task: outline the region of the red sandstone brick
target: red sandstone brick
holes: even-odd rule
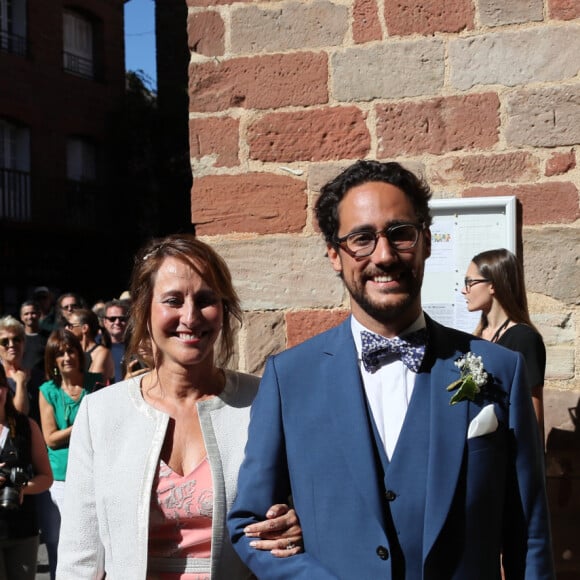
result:
[[[327,103],[328,99],[328,69],[327,54],[321,53],[302,52],[298,53],[247,57],[216,62],[197,63],[190,66],[189,79],[190,111],[203,112],[214,112],[233,107],[264,109],[288,106],[308,106]]]
[[[580,17],[580,4],[579,0],[549,0],[548,7],[549,17],[560,20],[572,20]]]
[[[196,226],[196,232],[201,235],[216,235],[237,232],[248,232],[262,234],[285,233],[297,233],[302,231],[306,222],[306,214],[307,198],[303,181],[289,177],[263,173],[250,173],[239,175],[217,175],[194,178],[191,197],[192,205],[192,221]]]
[[[250,158],[272,162],[315,161],[364,158],[370,150],[370,136],[365,121],[365,115],[356,107],[337,107],[286,113],[274,113],[266,115],[248,128],[247,137],[250,149]]]
[[[354,42],[359,44],[382,39],[382,32],[378,14],[377,0],[355,0],[353,11],[353,24],[352,31]]]
[[[208,11],[189,15],[187,23],[188,42],[188,46],[190,50],[199,54],[207,56],[219,56],[224,54],[225,38],[225,26],[222,17],[218,12],[212,11]]]
[[[189,131],[190,153],[192,158],[199,159],[205,156],[216,155],[215,167],[229,167],[239,165],[239,120],[228,117],[191,119],[189,123]]]
[[[531,181],[539,177],[540,173],[538,158],[527,152],[514,152],[512,153],[485,155],[469,155],[458,157],[449,156],[442,159],[433,165],[431,181],[434,184],[447,184],[453,182],[482,183]]]
[[[470,0],[423,0],[419,2],[415,0],[385,0],[384,5],[385,19],[389,35],[409,35],[414,34],[427,35],[442,32],[454,33],[473,28],[474,24],[474,3]]]
[[[574,184],[569,182],[545,182],[543,183],[515,186],[481,187],[469,188],[463,191],[462,197],[510,196],[515,195],[523,207],[523,225],[566,223],[571,223],[580,217],[578,201],[578,190]]]
[[[289,348],[298,344],[324,331],[336,326],[345,320],[349,314],[348,310],[309,310],[301,311],[287,312],[285,317],[287,336],[287,347]]]
[[[455,96],[410,103],[396,103],[376,106],[377,119],[378,157],[383,158],[404,155],[415,155],[425,153],[440,154],[451,151],[460,150],[485,149],[490,148],[498,142],[498,130],[500,125],[498,96],[494,93],[485,93],[462,96]]]
[[[547,161],[546,166],[545,175],[548,176],[560,175],[568,172],[576,167],[576,159],[575,152],[572,150],[568,152],[554,152]]]

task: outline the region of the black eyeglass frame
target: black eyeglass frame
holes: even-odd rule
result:
[[[375,250],[377,246],[379,237],[384,236],[388,241],[391,247],[398,252],[404,252],[413,250],[416,246],[420,236],[421,232],[425,230],[426,226],[424,222],[415,223],[409,222],[402,222],[389,225],[380,231],[375,231],[364,229],[352,232],[344,236],[335,239],[334,243],[341,248],[352,257],[357,258],[362,258],[370,256]],[[348,242],[349,238],[365,234],[374,236],[374,242],[368,249],[355,251],[348,247]],[[407,244],[408,242],[400,242],[392,239],[393,233],[402,228],[407,228],[412,227],[415,231],[415,240],[408,245],[401,247],[401,244]]]
[[[464,277],[464,284],[463,288],[467,291],[465,292],[470,292],[471,288],[475,285],[481,283],[490,282],[492,281],[486,278],[470,278],[466,277],[465,279]]]

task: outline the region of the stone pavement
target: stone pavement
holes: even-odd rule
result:
[[[37,570],[35,580],[50,580],[50,577],[48,565],[48,559],[45,545],[41,544],[39,548]]]

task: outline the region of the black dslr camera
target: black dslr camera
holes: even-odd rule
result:
[[[26,470],[21,467],[11,466],[7,463],[0,468],[0,476],[6,478],[0,489],[0,508],[10,510],[14,510],[20,508],[20,491],[31,479],[29,470]]]

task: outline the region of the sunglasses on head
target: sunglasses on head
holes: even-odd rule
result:
[[[4,338],[0,339],[0,345],[5,348],[7,348],[11,344],[14,346],[21,343],[23,339],[19,336],[15,336],[13,337]]]
[[[126,322],[127,320],[127,316],[105,316],[105,319],[110,322],[113,323],[117,321],[120,322]]]

